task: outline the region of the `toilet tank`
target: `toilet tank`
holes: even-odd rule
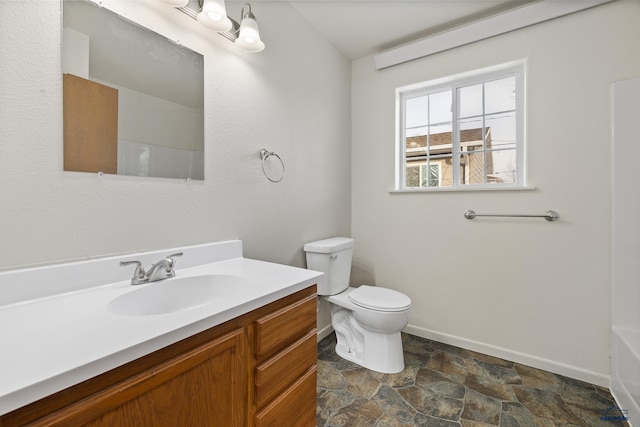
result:
[[[306,253],[307,267],[309,269],[322,272],[326,275],[319,279],[317,286],[317,293],[320,295],[333,295],[341,292],[348,288],[350,275],[354,242],[353,238],[337,237],[306,243],[303,248]]]

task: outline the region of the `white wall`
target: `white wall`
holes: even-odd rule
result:
[[[132,19],[140,21],[205,55],[205,182],[187,181],[63,172],[62,129],[61,21],[59,0],[29,1],[0,0],[0,268],[6,269],[65,260],[158,249],[236,238],[244,241],[245,256],[304,267],[303,243],[337,234],[350,234],[350,62],[311,28],[287,2],[259,2],[253,6],[267,48],[257,55],[238,52],[235,46],[213,32],[199,28],[195,21],[155,0],[123,1],[104,0],[105,5],[121,8]],[[258,152],[263,147],[278,153],[286,161],[287,177],[279,184],[270,183],[262,174]],[[228,4],[229,13],[239,17],[241,2]]]
[[[377,72],[371,56],[353,61],[352,80],[352,232],[356,242],[352,282],[386,285],[409,294],[414,302],[409,332],[470,348],[603,385],[608,385],[609,365],[610,291],[610,119],[609,86],[612,81],[640,75],[640,25],[640,2],[623,0]],[[532,191],[390,194],[394,181],[394,88],[523,58],[527,58],[527,148],[528,183],[537,189]],[[539,219],[463,219],[463,212],[469,208],[479,213],[542,213],[550,208],[560,213],[560,220],[552,223]]]

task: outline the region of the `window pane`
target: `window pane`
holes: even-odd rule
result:
[[[449,133],[449,135],[452,131],[452,126],[451,122],[447,122],[449,123],[445,123],[433,126],[430,126],[429,131],[430,135],[436,135],[445,133]]]
[[[406,169],[406,182],[405,184],[407,188],[415,188],[420,187],[420,164],[417,163],[409,165],[408,162]]]
[[[446,125],[432,126],[430,127],[429,144],[429,154],[450,154],[452,149],[452,128],[451,124],[444,124]]]
[[[504,183],[511,184],[516,182],[516,149],[510,150],[490,151],[486,153],[487,163],[487,183]]]
[[[429,95],[430,100],[429,121],[431,125],[441,123],[452,122],[452,114],[451,109],[452,99],[451,90]]]
[[[436,187],[440,186],[440,163],[436,162],[430,162],[428,171],[427,182],[429,187]]]
[[[481,117],[477,117],[473,118],[467,118],[459,120],[458,125],[460,130],[465,130],[482,128],[483,124],[483,118]]]
[[[410,188],[452,186],[452,175],[451,158],[446,156],[443,158],[436,158],[429,161],[411,161],[407,163],[406,172],[406,178],[405,187]]]
[[[461,118],[481,115],[483,114],[482,97],[482,84],[476,84],[476,85],[464,87],[459,89],[460,102],[459,105],[459,115]]]
[[[442,155],[440,156],[435,156],[431,158],[430,163],[432,168],[438,167],[439,171],[439,187],[449,187],[453,185],[453,170],[452,166],[451,155]]]
[[[460,156],[460,178],[461,184],[484,184],[484,151],[469,150],[471,151]]]
[[[426,126],[422,126],[418,127],[412,128],[408,128],[405,130],[405,134],[407,137],[422,136],[426,136],[428,127]]]
[[[480,118],[463,119],[459,121],[459,135],[460,149],[462,152],[475,149],[483,149],[483,120],[481,116]]]
[[[405,99],[405,128],[408,129],[426,125],[428,117],[428,98],[426,95],[418,97]]]
[[[516,81],[514,76],[510,77],[485,83],[485,114],[488,114],[503,111],[515,110],[516,106],[515,86]]]
[[[515,148],[516,140],[516,119],[515,112],[511,112],[507,113],[502,113],[486,116],[485,123],[487,130],[487,148]]]
[[[419,136],[414,136],[405,138],[406,148],[405,152],[407,159],[417,156],[424,156],[426,152],[426,147],[427,135],[421,135]]]

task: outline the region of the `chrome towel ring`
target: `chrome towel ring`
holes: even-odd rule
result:
[[[274,152],[269,151],[263,148],[259,152],[260,157],[262,165],[262,169],[263,173],[268,180],[272,182],[276,183],[280,182],[284,178],[286,170],[284,162],[279,155]],[[273,178],[269,175],[265,169],[265,162],[272,156],[277,158],[281,164],[282,170],[281,174],[279,178]]]

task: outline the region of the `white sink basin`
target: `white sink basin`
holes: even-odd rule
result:
[[[249,288],[248,283],[245,279],[232,275],[213,274],[180,278],[175,278],[139,285],[140,288],[111,300],[106,309],[115,314],[134,316],[140,316],[164,314],[190,309],[205,305],[215,301],[225,300],[246,292]]]

